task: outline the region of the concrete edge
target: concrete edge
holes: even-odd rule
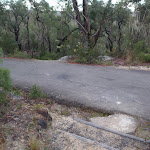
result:
[[[127,137],[131,139],[133,139],[137,141],[143,142],[149,144],[150,144],[150,140],[148,140],[146,141],[145,139],[141,138],[131,135],[119,132],[105,127],[98,125],[94,123],[82,120],[77,118],[73,118],[75,121],[88,125],[93,127],[107,131],[121,136]]]

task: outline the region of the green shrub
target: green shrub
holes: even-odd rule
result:
[[[134,53],[133,53],[135,57],[138,56],[142,55],[141,54],[141,53],[145,54],[150,52],[149,51],[148,47],[145,42],[146,41],[138,41],[138,42],[134,44]]]
[[[38,86],[35,84],[34,84],[31,89],[29,93],[29,98],[34,99],[43,98],[44,96],[43,92],[42,91],[39,86]]]
[[[5,54],[14,53],[14,51],[18,46],[13,36],[12,34],[11,36],[11,34],[4,31],[2,31],[0,41],[0,46],[3,50],[3,51]]]
[[[0,47],[0,64],[2,61],[2,49]]]
[[[3,91],[4,92],[0,92],[0,106],[3,104],[8,102],[9,101],[7,97],[7,92]]]
[[[135,43],[134,48],[135,53],[140,54],[138,53],[145,52],[146,52],[146,46],[145,41],[137,41],[139,42]]]
[[[150,62],[150,48],[149,50],[148,45],[146,45],[145,41],[138,41],[138,42],[134,44],[134,46],[133,51],[130,51],[128,56],[126,57],[131,60],[129,61],[131,62],[136,61],[146,63]]]
[[[93,64],[95,64],[99,65],[103,63],[102,60],[98,59],[94,59],[93,62]]]
[[[149,63],[150,61],[150,54],[146,54],[142,53],[139,55],[139,59],[144,63]]]
[[[29,58],[30,57],[26,54],[16,49],[15,50],[13,54],[9,54],[8,57],[22,58],[25,59],[25,58]]]
[[[81,46],[80,48],[76,50],[77,59],[76,60],[77,63],[90,64],[95,64],[98,56],[99,56],[99,53],[97,52],[93,49],[88,48],[84,48]]]
[[[58,55],[55,53],[50,53],[46,52],[45,54],[41,54],[40,59],[41,60],[54,60],[58,59]]]
[[[6,102],[9,100],[6,98],[8,92],[11,88],[12,87],[12,83],[10,77],[10,73],[8,69],[4,69],[0,68],[0,87],[1,87],[4,89],[0,91],[0,105],[1,105]]]
[[[0,47],[0,60],[2,56],[2,49]]]
[[[9,91],[10,90],[12,86],[12,82],[10,76],[10,71],[8,69],[4,69],[0,68],[0,87],[3,87],[5,91]]]
[[[76,59],[76,61],[77,63],[86,64],[88,63],[87,59],[84,57],[80,57]]]

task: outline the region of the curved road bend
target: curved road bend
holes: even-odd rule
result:
[[[0,67],[9,68],[11,71],[11,76],[13,80],[13,84],[17,87],[25,89],[29,89],[33,84],[37,84],[50,96],[54,98],[60,103],[64,103],[85,106],[100,110],[104,110],[108,112],[121,112],[136,116],[142,117],[150,120],[150,72],[142,71],[120,70],[113,67],[93,66],[74,64],[68,64],[56,61],[25,60],[9,59],[4,59],[3,64],[0,64]]]

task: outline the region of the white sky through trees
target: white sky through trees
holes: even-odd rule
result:
[[[57,10],[61,10],[63,5],[63,3],[61,3],[61,7],[60,8],[58,0],[46,0],[44,1],[48,2],[50,6],[54,6]],[[119,2],[122,0],[112,0],[113,5],[114,4]],[[83,0],[77,0],[78,2],[78,4],[82,4]],[[134,5],[130,6],[130,8],[133,12],[134,9],[134,6],[132,6]],[[107,0],[102,0],[106,3],[109,1]],[[28,0],[26,0],[28,5],[30,5]],[[37,0],[35,1],[40,2],[40,0]],[[141,1],[144,2],[144,0]]]
[[[57,0],[46,0],[50,5],[55,6],[58,4]],[[112,2],[114,5],[117,1],[118,2],[122,0],[112,0]],[[79,4],[81,4],[83,0],[77,0]],[[109,0],[104,0],[102,1],[107,2]]]
[[[52,6],[57,6],[58,5],[58,1],[56,0],[45,0]],[[113,5],[114,4],[122,0],[112,0]],[[77,0],[78,2],[78,4],[82,4],[83,0]],[[103,0],[104,2],[108,2],[108,0]]]

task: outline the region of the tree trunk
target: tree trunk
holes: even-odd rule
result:
[[[72,0],[73,6],[76,16],[76,21],[78,25],[79,30],[81,35],[81,41],[84,48],[94,48],[99,38],[101,32],[102,24],[104,24],[100,22],[99,26],[96,32],[92,36],[91,32],[90,21],[87,10],[88,3],[87,0],[83,0],[83,19],[81,19],[81,14],[79,10],[77,0]],[[103,19],[104,21],[105,15],[105,14],[104,12]]]
[[[119,21],[118,24],[119,34],[118,45],[118,49],[120,53],[121,51],[121,42],[122,36],[121,27],[122,21]]]
[[[88,33],[89,35],[90,33],[90,23],[87,11],[87,0],[83,0],[83,13],[84,17],[83,15],[84,19],[84,27]]]
[[[78,5],[77,0],[72,0],[74,10],[76,14],[76,19],[79,29],[81,33],[84,32],[85,32],[84,27],[83,27],[81,18],[80,13],[78,7]]]
[[[48,33],[47,35],[48,47],[50,54],[52,50],[51,47],[51,43],[50,38]]]
[[[21,45],[19,42],[19,30],[15,31],[15,39],[18,45],[19,50],[21,51],[22,46]]]
[[[30,50],[30,40],[29,27],[29,15],[27,18],[27,27],[26,25],[27,33],[27,40],[28,50]]]
[[[110,36],[110,32],[112,31],[108,31],[106,27],[105,30],[105,31],[108,37],[107,38],[109,46],[110,52],[112,52],[113,46],[113,41]]]

